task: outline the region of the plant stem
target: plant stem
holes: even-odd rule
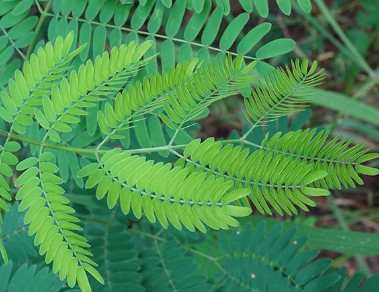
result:
[[[107,28],[117,28],[123,31],[128,32],[133,32],[142,35],[151,36],[152,34],[151,33],[139,30],[134,30],[130,28],[119,26],[114,25],[106,23],[102,23],[97,21],[89,21],[85,19],[80,18],[76,18],[69,16],[56,15],[51,13],[46,13],[46,16],[48,16],[60,18],[64,18],[68,20],[75,20],[79,22],[86,22],[95,25],[99,26],[103,26]],[[229,53],[234,56],[236,56],[239,54],[231,51],[224,51],[219,48],[210,46],[206,46],[201,43],[199,43],[192,41],[188,41],[178,38],[173,37],[169,37],[165,35],[159,34],[153,34],[154,36],[155,37],[163,39],[167,39],[171,40],[175,42],[184,43],[190,44],[192,46],[204,48],[215,51],[220,52]],[[247,59],[254,60],[257,58],[245,55],[244,58]]]
[[[21,136],[16,134],[12,134],[2,130],[0,130],[0,135],[16,140],[35,145],[42,146],[46,148],[56,149],[59,150],[72,152],[86,154],[91,154],[95,155],[96,153],[100,154],[104,154],[108,152],[108,150],[103,150],[89,149],[79,148],[67,146],[52,144],[45,143],[29,138]],[[126,150],[133,154],[153,152],[166,151],[172,149],[183,149],[188,145],[176,145],[174,146],[167,146],[147,148],[135,149]]]
[[[102,155],[108,152],[110,150],[105,150],[89,149],[66,146],[54,144],[45,143],[29,138],[25,137],[2,130],[0,130],[0,134],[10,139],[10,138],[27,143],[48,148],[78,153],[87,154],[97,155]],[[147,148],[133,149],[125,149],[125,151],[128,151],[132,154],[137,154],[153,152],[168,151],[174,152],[177,156],[178,153],[174,150],[178,150],[186,148],[188,144],[183,144],[181,145],[169,145],[158,147]],[[251,142],[246,140],[240,139],[223,140],[222,142],[225,144],[244,144],[266,150],[273,150],[271,149]],[[341,161],[328,159],[323,159],[322,161],[330,162],[334,162],[336,163]],[[304,159],[309,159],[309,157],[300,154],[299,158]],[[278,153],[284,153],[286,152],[275,150]],[[350,163],[353,165],[356,163]]]
[[[0,28],[3,33],[8,40],[14,48],[22,58],[26,61],[27,61],[27,58],[20,50],[15,44],[13,40],[9,37],[7,32],[1,25]]]

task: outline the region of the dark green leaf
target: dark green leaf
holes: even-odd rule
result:
[[[239,0],[240,3],[242,7],[245,11],[249,13],[253,12],[253,4],[251,0]]]
[[[196,13],[200,13],[203,9],[205,0],[204,2],[204,0],[192,0],[193,6]]]
[[[264,59],[273,57],[287,53],[291,51],[292,51],[295,46],[296,43],[291,39],[287,39],[281,38],[283,39],[277,39],[270,42],[266,44],[258,50],[256,54],[257,58],[262,59]]]
[[[93,20],[97,15],[102,7],[105,0],[93,0],[91,1],[90,1],[85,12],[85,18],[88,20]]]
[[[112,18],[115,12],[118,1],[119,0],[108,0],[106,1],[105,1],[101,9],[100,14],[100,22],[104,23],[108,23]]]
[[[223,16],[223,6],[217,6],[215,10],[212,13],[202,35],[201,41],[204,45],[208,46],[212,44],[212,43],[215,39],[219,30],[220,26]]]
[[[8,46],[7,48],[0,53],[0,68],[13,56],[14,52],[14,47],[12,46]]]
[[[288,16],[289,14],[290,16],[291,10],[291,0],[276,0],[277,3],[280,9],[284,14]]]
[[[310,0],[297,0],[298,3],[300,7],[304,12],[309,13],[311,12],[312,8],[312,6]]]
[[[266,22],[261,24],[249,31],[244,37],[239,44],[237,48],[237,52],[240,54],[247,54],[271,29],[271,23]]]
[[[161,55],[162,69],[167,71],[168,72],[170,68],[170,67],[175,65],[175,48],[174,44],[172,40],[165,40],[162,45],[161,51]]]
[[[89,47],[90,47],[88,44],[89,44],[91,40],[92,30],[91,24],[90,24],[86,22],[84,23],[83,23],[80,29],[79,40],[79,46],[81,46],[86,43],[87,43],[87,46],[80,52],[80,58],[82,61],[82,62],[86,61],[87,57],[88,57]]]
[[[153,0],[148,0],[146,4],[147,5],[139,5],[133,14],[132,18],[131,19],[131,27],[135,30],[136,30],[140,29],[145,22],[149,15],[153,6],[155,1]]]
[[[254,0],[254,3],[256,7],[259,14],[264,18],[266,18],[268,15],[268,1],[256,0]]]
[[[151,148],[152,146],[149,134],[147,128],[145,120],[144,121],[143,116],[139,116],[138,119],[138,121],[134,121],[133,123],[135,132],[138,142],[142,148]]]
[[[25,12],[16,16],[10,13],[6,14],[6,15],[1,17],[0,22],[0,27],[1,25],[3,29],[6,29],[14,26],[21,21],[27,16],[29,12],[27,11],[25,11]]]
[[[12,14],[16,16],[21,14],[29,10],[32,5],[34,1],[32,0],[23,0],[17,4],[12,11]],[[3,5],[5,4],[0,4]]]
[[[185,29],[184,36],[185,40],[188,41],[192,41],[196,38],[204,24],[208,16],[211,6],[211,2],[210,0],[206,0],[203,9],[201,13],[194,13],[187,25]]]
[[[175,37],[181,25],[185,10],[186,2],[185,0],[176,0],[174,4],[170,11],[170,13],[166,26],[166,35],[169,37]]]
[[[93,58],[95,58],[99,55],[102,55],[104,51],[106,39],[106,28],[103,26],[97,26],[97,27],[94,32],[93,37]]]
[[[116,9],[116,11],[113,19],[116,26],[123,26],[126,21],[129,15],[129,12],[132,5],[130,4],[119,4]]]
[[[157,1],[155,7],[154,11],[152,15],[149,20],[148,25],[148,31],[153,34],[158,32],[161,26],[163,17],[164,7],[161,1]]]

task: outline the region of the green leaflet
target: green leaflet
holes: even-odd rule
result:
[[[220,41],[220,48],[223,50],[228,50],[231,46],[237,37],[239,33],[246,24],[249,19],[249,15],[247,13],[243,13],[236,17],[228,26],[224,32]]]
[[[201,12],[198,12],[194,14],[193,15],[185,28],[184,37],[186,41],[192,41],[197,36],[207,17],[211,6],[211,2],[210,0],[206,0],[205,2],[204,0],[204,6]],[[201,5],[200,2],[199,5]]]
[[[104,51],[104,49],[106,41],[106,31],[105,27],[101,26],[98,26],[95,30],[93,36],[93,45],[94,43],[93,52],[93,56],[97,56],[102,54]],[[106,4],[108,2],[107,0]]]
[[[242,39],[237,48],[237,52],[240,54],[246,54],[269,32],[271,28],[271,24],[269,23],[263,23],[254,28]]]
[[[105,1],[100,12],[100,20],[102,23],[106,23],[109,22],[114,14],[117,7],[117,2],[116,0],[113,0],[109,1]]]
[[[151,141],[149,136],[147,128],[146,123],[142,115],[138,120],[133,123],[135,127],[135,133],[137,137],[137,140],[141,147],[145,148],[149,148],[153,145],[151,145]]]
[[[149,131],[151,138],[153,146],[158,147],[166,146],[167,144],[163,133],[162,126],[158,118],[154,116],[153,116],[149,118],[149,123],[148,121],[149,127]],[[166,157],[170,154],[168,150],[164,151],[160,151],[159,153],[162,157]]]
[[[219,28],[221,23],[224,9],[222,6],[217,6],[215,10],[212,13],[211,17],[210,17],[202,35],[202,39],[201,40],[204,45],[211,45],[214,40],[215,39],[218,32],[218,28]]]
[[[253,2],[248,0],[239,0],[240,3],[243,9],[247,12],[251,13],[253,10]]]
[[[174,43],[170,40],[165,40],[162,45],[162,57],[161,55],[162,62],[164,66],[163,69],[167,71],[171,68],[170,67],[175,65],[175,50]]]
[[[282,11],[284,14],[289,15],[291,12],[291,1],[289,0],[276,0],[277,3],[279,7]]]
[[[298,0],[297,2],[302,10],[307,13],[311,13],[310,12],[312,8],[312,6],[310,0]]]
[[[149,1],[145,4],[147,5],[139,5],[133,15],[131,19],[131,27],[134,29],[139,29],[143,24],[148,17],[155,1]]]
[[[2,91],[1,93],[1,97],[4,105],[5,105],[6,110],[12,115],[16,115],[18,112],[18,110],[16,104],[14,102],[5,91]]]
[[[266,18],[268,14],[268,2],[266,1],[262,1],[254,0],[254,3],[256,7],[258,12],[262,17]]]
[[[175,1],[174,5],[172,6],[168,20],[166,26],[166,35],[170,37],[174,37],[177,33],[180,27],[181,21],[184,15],[186,2],[185,0],[177,0],[179,1]]]
[[[276,56],[287,53],[293,49],[295,45],[294,41],[290,39],[277,39],[266,44],[257,51],[256,56],[257,58],[262,59],[270,58]]]
[[[151,33],[156,33],[160,28],[162,23],[164,10],[164,6],[162,2],[160,1],[158,2],[156,2],[155,8],[153,13],[149,20],[148,25],[148,31]]]
[[[88,23],[86,22],[82,24],[80,28],[79,39],[79,45],[81,46],[85,44],[90,42],[91,39],[92,29],[91,25]],[[86,60],[89,51],[89,47],[88,46],[80,53],[80,57],[82,61]]]
[[[128,17],[131,6],[130,4],[119,4],[116,9],[114,16],[114,21],[117,26],[122,26],[126,21]]]

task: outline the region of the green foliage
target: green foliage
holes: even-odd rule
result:
[[[84,291],[248,291],[337,291],[345,277],[342,269],[335,273],[330,259],[321,259],[308,264],[318,255],[317,251],[302,249],[306,242],[305,235],[293,241],[295,228],[282,233],[282,225],[277,225],[266,233],[264,220],[252,232],[250,224],[241,224],[234,217],[248,217],[254,208],[263,213],[298,214],[296,206],[306,211],[317,204],[317,197],[330,195],[329,189],[353,188],[364,183],[359,175],[378,175],[378,169],[366,166],[366,162],[379,158],[361,143],[349,148],[352,140],[338,136],[330,141],[325,130],[302,128],[309,116],[309,111],[302,111],[311,98],[312,88],[320,84],[324,77],[316,62],[294,60],[291,67],[275,69],[263,61],[289,52],[296,46],[292,39],[277,39],[261,44],[272,27],[266,21],[248,31],[243,31],[253,12],[268,17],[268,1],[239,1],[245,12],[228,21],[223,33],[219,33],[220,24],[229,13],[229,1],[218,1],[210,14],[212,1],[159,0],[131,1],[72,1],[58,0],[42,1],[15,0],[0,2],[0,83],[1,89],[0,122],[0,208],[5,214],[0,226],[0,251],[6,264],[0,267],[0,291],[60,291],[63,285]],[[240,94],[245,95],[243,112],[247,122],[241,137],[235,131],[229,139],[217,141],[212,137],[204,140],[196,139],[199,120],[207,116],[212,103]],[[201,251],[217,236],[223,254],[218,259],[207,256]],[[279,9],[286,14],[291,13],[291,1],[277,1]],[[200,272],[205,260],[209,260],[218,273]],[[311,12],[310,0],[297,0],[303,12]],[[181,27],[188,9],[194,11],[185,28]],[[360,290],[365,291],[378,280],[374,275]],[[287,115],[297,114],[288,133]],[[350,284],[354,289],[360,278],[359,273]],[[40,17],[32,15],[31,7],[39,9]],[[253,69],[260,75],[249,75]],[[218,47],[211,46],[217,39]],[[164,26],[164,35],[158,34]]]
[[[230,13],[229,1],[216,1],[217,8],[210,14],[212,0],[193,1],[179,0],[174,2],[158,0],[139,1],[136,7],[131,2],[117,5],[117,1],[92,1],[87,5],[85,1],[77,1],[70,5],[65,5],[63,0],[53,0],[53,12],[47,14],[51,18],[48,29],[48,37],[51,42],[58,36],[73,30],[78,37],[79,46],[85,43],[89,44],[85,50],[80,54],[80,60],[76,64],[86,61],[89,56],[93,58],[102,54],[107,43],[113,48],[121,45],[122,33],[128,32],[127,41],[152,40],[154,44],[145,56],[150,57],[160,52],[159,58],[163,69],[168,71],[177,61],[181,63],[192,59],[193,55],[197,55],[201,61],[211,59],[211,55],[220,50],[225,51],[229,50],[233,45],[237,45],[237,53],[247,55],[262,39],[271,29],[271,24],[266,22],[259,25],[248,32],[240,41],[236,38],[251,18],[250,14],[254,9],[251,1],[241,1],[242,6],[246,12],[241,14],[232,21],[221,35],[220,48],[211,46],[221,28],[220,24],[224,16]],[[265,45],[256,52],[256,57],[261,60],[287,53],[294,48],[295,42],[289,39],[279,39]],[[260,15],[267,18],[268,10],[267,1],[254,1],[257,10]],[[145,67],[148,75],[155,74],[158,68],[157,57]],[[288,15],[291,11],[290,1],[278,1],[280,9]],[[184,30],[180,26],[184,21],[184,15],[189,10],[195,10]],[[298,0],[304,10],[310,12],[310,0]],[[158,32],[167,18],[164,36]],[[131,28],[123,26],[129,19]],[[260,67],[269,65],[260,61]],[[201,42],[194,41],[201,37]],[[206,22],[209,13],[211,18]],[[179,46],[179,51],[174,47]],[[79,22],[77,17],[81,17]]]
[[[245,100],[246,109],[245,116],[252,125],[258,124],[264,120],[274,120],[281,116],[296,112],[302,109],[302,105],[307,102],[307,96],[310,88],[319,85],[323,78],[322,70],[315,73],[318,63],[314,62],[308,72],[308,61],[304,60],[301,64],[297,58],[296,63],[292,62],[292,72],[287,65],[285,70],[281,68],[273,73],[271,76],[265,78],[268,90],[261,84],[255,87],[255,90]]]
[[[0,248],[3,256],[4,261],[7,263],[9,260],[15,263],[24,263],[28,261],[28,259],[32,258],[38,255],[34,248],[33,238],[28,235],[26,226],[23,222],[22,218],[25,214],[25,212],[19,213],[18,208],[18,204],[17,202],[10,207],[10,211],[4,214],[4,220],[2,224],[2,232],[0,237],[1,243],[3,248]]]
[[[344,290],[340,290],[346,275],[346,268],[344,267],[335,272],[331,264],[333,260],[326,258],[315,260],[319,252],[315,250],[301,250],[307,240],[307,236],[303,236],[293,239],[297,228],[290,228],[282,234],[282,225],[278,224],[273,227],[265,234],[265,222],[261,221],[251,232],[251,223],[246,224],[242,231],[234,231],[229,242],[225,234],[221,237],[219,243],[222,250],[226,256],[225,261],[224,281],[218,291],[246,291],[250,290],[265,291],[302,291],[317,292],[326,291],[330,292],[349,291],[373,291],[378,283],[378,275],[371,277],[359,289],[363,276],[360,272],[349,281]]]
[[[0,266],[0,272],[1,276],[0,281],[0,291],[5,291],[14,292],[18,291],[41,292],[45,292],[50,291],[55,292],[59,292],[62,287],[65,284],[55,277],[54,273],[49,272],[48,266],[38,270],[36,265],[29,266],[26,264],[14,267],[18,269],[13,272],[12,273],[13,263],[9,262],[8,264]]]

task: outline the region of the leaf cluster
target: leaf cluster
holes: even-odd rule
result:
[[[212,291],[277,290],[290,291],[337,291],[343,278],[343,269],[336,273],[330,266],[330,259],[322,259],[306,265],[318,255],[316,251],[300,249],[306,242],[305,236],[294,240],[295,228],[282,233],[279,224],[266,233],[263,222],[252,231],[249,223],[243,228],[235,217],[246,217],[255,209],[262,213],[298,214],[298,207],[306,211],[317,204],[317,197],[330,195],[329,189],[353,188],[364,183],[359,174],[378,175],[378,170],[362,164],[379,157],[363,144],[350,145],[353,141],[339,136],[329,141],[327,132],[316,129],[272,131],[269,126],[286,116],[298,113],[306,107],[313,88],[322,82],[323,74],[315,62],[293,60],[290,67],[274,69],[263,60],[289,52],[294,46],[294,40],[278,39],[260,46],[253,56],[251,52],[270,30],[272,24],[262,23],[237,40],[254,10],[264,17],[268,15],[268,1],[239,1],[245,11],[230,22],[220,36],[218,48],[212,47],[224,16],[229,14],[229,1],[217,1],[211,14],[211,0],[194,1],[142,0],[137,2],[60,0],[36,1],[41,17],[30,16],[33,0],[0,1],[0,68],[1,103],[0,110],[2,142],[0,148],[0,210],[6,212],[0,230],[0,251],[6,264],[0,267],[0,290],[15,291],[59,291],[66,281],[70,289],[78,286],[81,291]],[[247,122],[243,135],[221,141],[195,139],[199,119],[207,117],[210,104],[238,94],[245,95],[243,112]],[[224,254],[219,261],[202,253],[204,239],[211,230],[221,230],[219,244]],[[221,273],[206,276],[199,273],[200,266],[195,255],[210,260]],[[43,38],[36,44],[44,19],[48,19],[46,44]],[[280,10],[287,14],[291,11],[291,1],[277,1]],[[194,9],[185,29],[180,29],[186,11]],[[302,10],[310,12],[309,0],[297,0]],[[269,129],[264,136],[251,138],[261,128]],[[363,285],[361,292],[378,280],[375,276]],[[346,289],[354,289],[359,281],[356,277]],[[40,267],[50,263],[52,272]],[[122,35],[128,31],[126,41],[122,43]],[[164,22],[165,33],[158,35]],[[261,77],[249,74],[255,69]],[[105,50],[108,38],[111,49]],[[228,52],[234,46],[237,52]],[[130,29],[126,24],[130,16]]]

